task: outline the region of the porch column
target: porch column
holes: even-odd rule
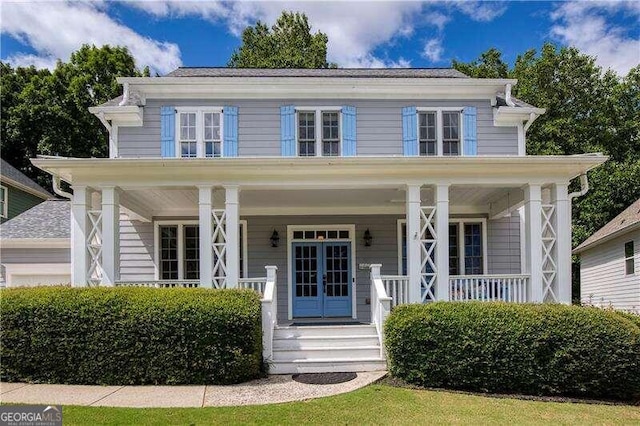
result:
[[[572,243],[571,236],[572,225],[571,222],[571,207],[568,195],[568,184],[564,183],[555,183],[551,189],[551,198],[556,210],[554,227],[557,235],[556,248],[556,252],[557,273],[556,277],[558,302],[568,304],[570,304],[572,299],[571,252]]]
[[[90,208],[91,193],[86,186],[73,186],[73,196],[71,210],[71,247],[72,277],[72,285],[75,287],[83,287],[88,285],[88,272],[89,258],[86,244],[87,236],[87,228],[88,221],[87,212]]]
[[[542,205],[541,186],[538,184],[530,184],[524,187],[525,203],[526,257],[526,271],[530,276],[530,280],[527,295],[527,301],[532,302],[543,302],[542,269]]]
[[[118,278],[119,268],[119,191],[116,187],[110,186],[101,188],[102,202],[102,267],[103,271],[101,285],[114,286]]]
[[[449,301],[449,202],[449,184],[439,184],[435,186],[435,200],[436,210],[435,214],[436,236],[435,260],[436,266],[436,300],[441,301]]]
[[[212,273],[213,266],[212,263],[213,256],[212,249],[212,186],[198,186],[199,198],[199,263],[200,287],[209,288],[213,288]]]
[[[407,185],[406,192],[406,228],[407,272],[409,279],[408,298],[410,303],[421,303],[421,262],[420,231],[421,185]]]
[[[236,288],[238,285],[238,281],[240,273],[239,244],[239,209],[238,205],[239,195],[239,190],[238,186],[233,185],[231,186],[225,186],[226,234],[226,257],[227,265],[226,278],[227,288]]]

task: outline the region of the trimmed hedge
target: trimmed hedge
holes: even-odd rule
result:
[[[166,289],[144,288],[84,288],[42,287],[38,288],[6,289],[1,291],[0,378],[4,381],[17,381],[84,384],[124,385],[129,384],[222,384],[236,383],[256,378],[262,374],[261,310],[258,294],[250,290]]]
[[[637,323],[617,313],[596,308],[545,304],[513,304],[478,302],[473,303],[439,302],[426,305],[403,305],[393,310],[385,324],[385,340],[391,374],[415,385],[487,392],[630,399],[640,396],[640,329]]]

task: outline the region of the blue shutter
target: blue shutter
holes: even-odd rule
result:
[[[223,118],[224,122],[223,131],[224,132],[223,139],[224,140],[223,147],[223,157],[238,157],[238,107],[232,106],[224,106],[223,111]]]
[[[295,109],[293,105],[286,106],[281,106],[280,110],[281,112],[281,156],[296,156],[295,135]]]
[[[356,107],[352,106],[343,106],[342,109],[342,151],[342,156],[355,156],[357,152],[356,143],[357,139],[356,136]]]
[[[175,120],[175,107],[171,106],[162,106],[160,114],[161,128],[161,157],[175,157]]]
[[[463,110],[463,126],[464,145],[463,152],[465,156],[477,156],[477,118],[476,107],[465,107]]]
[[[403,151],[405,156],[414,156],[418,155],[417,125],[417,108],[414,106],[409,106],[407,107],[403,107],[402,112],[403,134]]]

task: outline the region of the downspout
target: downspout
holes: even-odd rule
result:
[[[72,200],[73,196],[72,194],[62,190],[60,184],[61,186],[61,180],[59,176],[55,175],[53,177],[53,189],[54,193],[64,198],[66,198]]]
[[[510,84],[506,84],[505,93],[505,101],[507,105],[511,107],[515,107],[516,106],[511,97],[511,93],[512,85]]]
[[[581,189],[578,191],[570,193],[568,197],[569,197],[570,202],[575,198],[580,197],[584,195],[588,192],[589,188],[588,178],[586,173],[584,173],[580,175],[580,179]]]
[[[120,101],[119,106],[124,106],[128,103],[130,94],[129,85],[129,83],[124,83],[123,86],[123,99]]]

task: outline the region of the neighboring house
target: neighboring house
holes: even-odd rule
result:
[[[383,319],[392,305],[440,300],[490,300],[571,303],[570,181],[607,160],[601,155],[559,156],[526,156],[526,130],[543,110],[511,98],[512,79],[472,79],[452,69],[321,69],[316,70],[197,68],[180,68],[164,77],[120,77],[124,95],[91,110],[110,131],[109,158],[37,158],[33,164],[72,185],[72,281],[74,285],[250,287],[263,293],[264,349],[273,372],[366,370],[385,367],[381,344]],[[303,325],[315,322],[323,325],[311,329]]]
[[[580,271],[581,299],[582,303],[604,307],[608,307],[640,313],[640,199],[639,199],[577,247],[573,253],[580,255]]]
[[[53,196],[50,193],[4,160],[0,158],[0,224],[16,216]]]
[[[66,200],[50,199],[39,204],[8,221],[0,226],[0,258],[7,287],[44,285],[67,284],[71,283],[70,250],[70,202]]]

